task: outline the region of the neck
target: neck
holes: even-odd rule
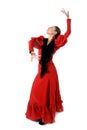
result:
[[[54,37],[54,35],[50,35],[48,36],[48,40],[47,44],[49,44],[52,40]]]

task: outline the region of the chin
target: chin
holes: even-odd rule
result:
[[[51,32],[47,32],[48,35],[52,35],[52,33]]]

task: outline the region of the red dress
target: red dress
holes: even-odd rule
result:
[[[47,63],[47,65],[48,73],[45,73],[42,79],[40,76],[41,68],[41,64],[38,64],[38,72],[36,76],[32,85],[32,87],[29,101],[27,107],[26,114],[26,118],[33,120],[43,119],[41,120],[45,123],[51,123],[55,121],[55,113],[58,112],[62,112],[63,110],[63,108],[61,96],[59,88],[59,84],[57,72],[54,64],[52,60]],[[67,43],[67,39],[71,32],[71,19],[67,19],[67,30],[65,34],[63,35],[59,35],[57,39],[55,39],[55,43],[54,41],[55,46],[53,54],[54,56],[54,54],[59,48],[63,46]],[[38,49],[38,53],[40,56],[41,52],[41,48],[43,44],[43,40],[44,38],[43,36],[39,36],[41,37],[33,38],[29,41],[29,51],[33,51],[34,49],[34,47]]]

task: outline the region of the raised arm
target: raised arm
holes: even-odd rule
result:
[[[67,18],[67,29],[64,35],[66,38],[70,35],[71,31],[71,19],[69,18],[70,16],[69,15],[69,11],[66,12],[63,8],[61,11],[64,15],[65,13],[65,15]]]
[[[57,39],[55,41],[55,50],[56,50],[63,46],[67,43],[67,39],[71,32],[71,19],[69,17],[69,11],[66,12],[63,8],[61,11],[64,15],[65,13],[66,18],[67,16],[67,22],[66,20],[67,24],[66,33],[65,31],[64,35],[59,35]]]

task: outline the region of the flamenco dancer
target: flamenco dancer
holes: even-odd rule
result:
[[[65,11],[63,8],[61,11],[66,17],[67,27],[66,31],[64,35],[61,34],[61,31],[59,27],[57,26],[53,26],[48,28],[47,30],[48,38],[46,38],[43,36],[42,36],[31,38],[28,43],[29,43],[29,51],[31,55],[31,60],[36,57],[36,55],[34,51],[34,47],[38,49],[38,57],[39,55],[38,62],[38,72],[33,82],[31,91],[29,100],[27,105],[27,109],[25,114],[27,118],[34,121],[38,121],[40,125],[42,125],[55,122],[55,116],[56,112],[61,112],[64,110],[62,105],[63,101],[62,101],[60,92],[59,81],[57,71],[52,59],[53,59],[53,56],[57,50],[61,47],[62,47],[67,43],[67,39],[71,32],[71,20],[69,17],[69,11]]]

